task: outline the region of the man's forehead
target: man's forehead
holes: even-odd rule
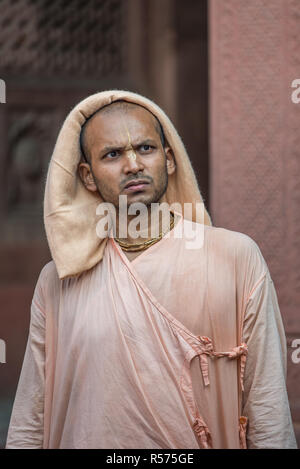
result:
[[[95,115],[88,124],[89,124],[86,129],[86,135],[89,140],[93,140],[102,141],[106,144],[111,144],[122,143],[130,138],[132,142],[137,141],[142,138],[157,138],[157,134],[155,118],[151,113],[144,109],[138,106],[125,113],[123,109],[117,109],[112,112],[100,112]]]

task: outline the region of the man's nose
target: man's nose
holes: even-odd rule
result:
[[[125,150],[124,167],[124,172],[126,173],[131,172],[136,173],[144,169],[140,156],[133,150],[135,149],[127,149],[129,150]]]

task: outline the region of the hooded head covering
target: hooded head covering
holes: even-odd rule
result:
[[[151,100],[141,95],[131,92],[120,90],[111,90],[93,94],[74,107],[65,120],[58,137],[48,169],[44,199],[44,223],[50,250],[60,279],[77,275],[93,267],[102,259],[106,243],[108,238],[99,238],[96,231],[96,226],[100,218],[96,213],[96,208],[103,200],[98,193],[88,191],[83,184],[78,174],[78,165],[82,158],[80,143],[81,128],[89,117],[101,108],[118,100],[122,100],[140,105],[147,109],[156,116],[162,126],[167,141],[173,152],[176,164],[176,169],[174,174],[168,177],[168,187],[163,199],[169,204],[179,203],[182,208],[184,203],[192,203],[192,220],[196,222],[196,203],[203,203],[203,201],[192,166],[182,141],[172,123],[165,113]],[[204,206],[204,224],[211,225],[211,220]]]

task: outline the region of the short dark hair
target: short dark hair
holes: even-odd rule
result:
[[[120,109],[125,110],[132,106],[138,106],[144,108],[154,116],[156,121],[155,127],[160,137],[161,142],[163,147],[165,146],[166,142],[164,131],[162,126],[159,120],[153,113],[143,106],[138,104],[129,102],[124,100],[117,100],[104,106],[96,111],[88,117],[82,126],[80,134],[80,149],[83,156],[86,162],[89,163],[90,161],[90,157],[85,138],[86,128],[87,123],[97,114],[101,112],[111,112],[114,108],[118,107]]]

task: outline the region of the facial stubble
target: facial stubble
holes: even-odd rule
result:
[[[165,155],[164,166],[164,170],[159,172],[159,179],[158,184],[153,195],[150,199],[142,201],[148,208],[153,203],[158,203],[166,192],[168,184],[167,159]],[[101,181],[95,177],[91,164],[91,170],[95,184],[97,188],[99,194],[103,201],[110,203],[112,203],[117,210],[119,207],[119,196],[117,201],[113,198],[110,198],[111,188],[105,181]],[[137,174],[135,179],[143,179],[143,174]],[[135,200],[135,203],[140,202],[139,200]],[[151,178],[152,182],[153,184],[153,178]],[[129,207],[130,203],[126,205]],[[141,196],[143,193],[141,190]]]

